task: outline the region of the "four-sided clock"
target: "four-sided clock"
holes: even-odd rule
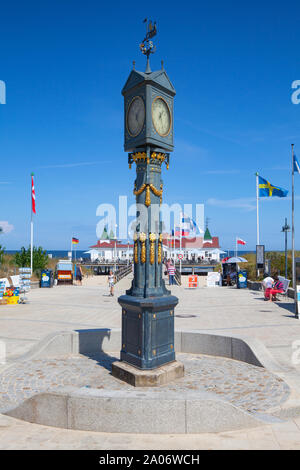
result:
[[[125,123],[124,142],[124,150],[131,152],[149,146],[153,149],[157,149],[170,152],[174,149],[173,140],[173,101],[175,94],[175,90],[164,69],[154,72],[144,73],[132,70],[122,91],[124,98],[124,119]]]

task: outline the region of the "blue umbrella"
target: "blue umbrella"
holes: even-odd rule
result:
[[[240,257],[231,257],[233,258],[229,258],[224,264],[228,264],[241,263],[245,263],[249,262],[244,258]]]

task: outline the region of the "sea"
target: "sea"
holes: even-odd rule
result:
[[[71,250],[46,250],[47,254],[51,256],[50,257],[59,259],[68,258],[68,254]],[[89,260],[89,255],[85,253],[88,250],[76,250],[76,259],[81,258],[88,258]],[[226,254],[221,255],[221,259],[228,256],[230,257],[235,256],[235,251],[226,250]],[[248,250],[239,250],[238,252],[238,256],[243,256],[244,254],[255,253],[256,253],[254,249],[254,251]],[[14,254],[18,252],[20,250],[6,250],[5,252],[8,254]],[[73,260],[75,256],[75,250],[73,250]]]

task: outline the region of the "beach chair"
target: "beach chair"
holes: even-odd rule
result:
[[[5,282],[1,282],[0,280],[0,300],[3,299],[4,291],[5,293],[6,287]]]
[[[289,287],[291,281],[282,276],[278,276],[278,279],[282,282],[283,286],[283,288],[284,292],[281,294],[279,295],[287,296],[288,291]]]
[[[18,275],[12,275],[14,276],[10,276],[12,283],[13,287],[20,287],[20,276]]]

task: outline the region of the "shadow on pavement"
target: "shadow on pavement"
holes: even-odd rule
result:
[[[95,361],[102,367],[106,369],[111,372],[112,367],[112,363],[120,359],[112,355],[107,354],[103,349],[103,342],[106,337],[110,341],[111,329],[101,328],[103,329],[94,329],[76,330],[79,334],[79,353]]]

